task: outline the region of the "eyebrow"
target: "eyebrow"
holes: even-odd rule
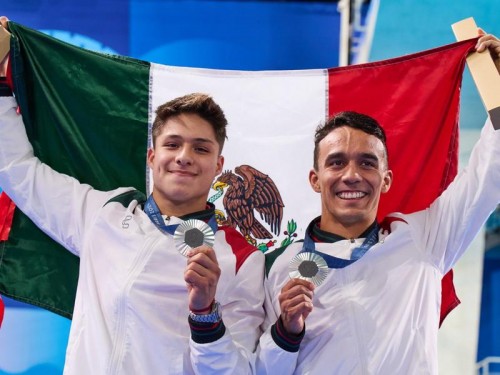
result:
[[[375,154],[371,153],[362,153],[361,156],[363,159],[368,159],[379,162],[379,159]]]
[[[330,154],[326,157],[325,162],[326,163],[334,159],[345,158],[346,158],[346,154],[343,152],[337,152]],[[359,158],[372,160],[376,162],[379,162],[380,160],[375,154],[371,153],[362,153],[358,156],[361,157]]]
[[[207,138],[203,138],[199,137],[197,138],[189,139],[190,142],[195,143],[206,143],[215,144],[217,143],[212,140]],[[169,135],[168,135],[163,139],[168,140],[185,140],[186,138],[179,135],[173,134]]]

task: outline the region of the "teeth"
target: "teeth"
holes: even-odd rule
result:
[[[340,192],[342,193],[338,193],[338,196],[343,199],[356,199],[364,197],[367,194],[363,192]]]

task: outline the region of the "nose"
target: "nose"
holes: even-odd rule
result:
[[[362,180],[361,174],[358,167],[356,163],[350,162],[345,168],[342,177],[342,181],[346,183],[354,183],[358,182]]]
[[[184,147],[179,148],[178,152],[176,156],[176,163],[179,165],[191,165],[193,161],[192,152],[191,148],[186,145],[182,146]]]

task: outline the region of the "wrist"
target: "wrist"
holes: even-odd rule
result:
[[[195,309],[191,307],[189,309],[191,313],[198,315],[203,315],[208,314],[212,311],[214,303],[215,303],[215,298],[207,307],[200,309]]]
[[[285,328],[281,316],[280,316],[274,325],[271,326],[271,335],[275,343],[281,348],[286,351],[291,352],[298,352],[302,341],[304,337],[305,333],[305,324],[302,331],[302,332],[297,335],[288,333]]]
[[[193,321],[199,323],[216,323],[220,322],[222,318],[222,314],[219,302],[214,300],[211,305],[210,310],[206,311],[202,310],[201,309],[202,313],[199,313],[200,310],[190,311],[189,318]]]

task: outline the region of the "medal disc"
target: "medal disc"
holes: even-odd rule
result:
[[[184,222],[178,226],[174,234],[174,240],[176,248],[182,255],[186,256],[188,251],[193,248],[203,245],[206,245],[212,247],[214,243],[214,233],[210,226],[201,220],[193,219]]]
[[[309,281],[318,286],[324,281],[329,271],[328,265],[320,255],[310,252],[303,252],[296,255],[289,263],[289,274],[290,278],[297,278]]]

